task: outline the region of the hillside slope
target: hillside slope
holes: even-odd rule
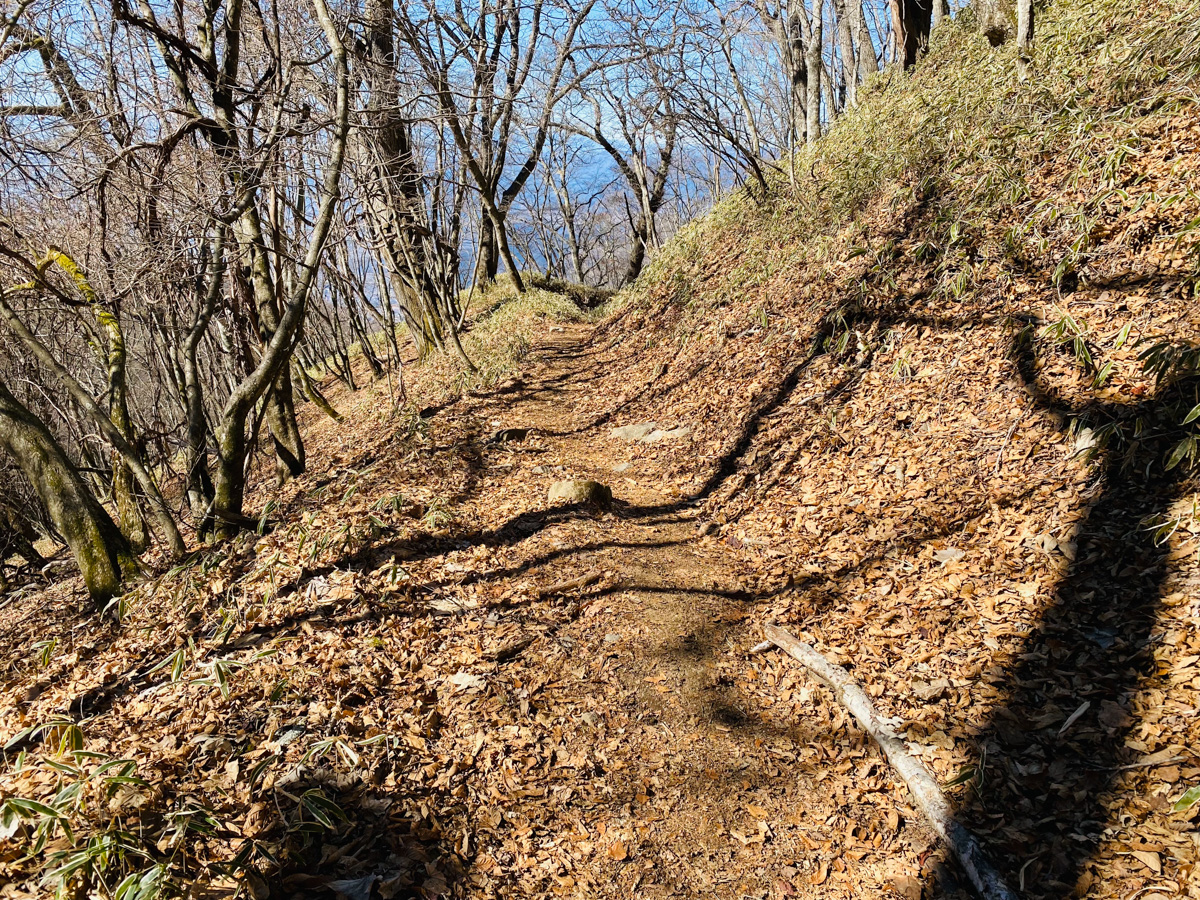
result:
[[[1017,85],[1010,53],[994,53],[971,33],[950,28],[912,78],[895,77],[780,178],[776,196],[732,198],[669,246],[601,336],[613,375],[596,390],[596,420],[694,425],[694,445],[660,451],[680,495],[701,497],[738,567],[760,610],[845,660],[955,790],[962,813],[1030,896],[1130,896],[1139,889],[1196,897],[1197,806],[1173,813],[1172,804],[1200,779],[1199,565],[1194,481],[1179,460],[1195,459],[1193,429],[1180,425],[1198,399],[1187,349],[1200,343],[1200,242],[1199,7],[1189,2],[1059,2],[1039,20],[1038,77]],[[782,661],[749,673],[762,705],[789,699],[776,683],[792,666]]]

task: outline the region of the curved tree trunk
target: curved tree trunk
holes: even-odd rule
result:
[[[217,432],[218,463],[213,506],[217,537],[231,537],[247,521],[242,511],[245,493],[246,425],[255,404],[276,382],[281,371],[288,366],[298,340],[308,305],[308,300],[340,198],[340,183],[345,156],[349,123],[350,86],[346,50],[324,0],[313,0],[314,9],[329,46],[336,74],[336,106],[329,155],[321,181],[320,197],[303,260],[297,265],[297,276],[270,341],[264,347],[256,368],[235,387],[226,403]]]
[[[250,258],[250,281],[260,340],[264,345],[270,342],[280,324],[277,296],[284,286],[273,277],[265,246],[261,223],[257,210],[251,205],[239,221],[238,238],[244,254]],[[296,419],[290,374],[287,367],[283,366],[266,399],[266,417],[276,453],[276,473],[278,483],[282,485],[292,478],[303,474],[306,464],[305,450]]]
[[[67,542],[78,564],[92,600],[102,606],[120,591],[124,580],[138,573],[137,559],[127,541],[89,489],[45,424],[20,403],[0,381],[0,444],[16,462],[37,493],[55,527]]]
[[[126,370],[127,356],[125,341],[118,312],[101,302],[100,296],[83,270],[67,252],[51,247],[45,259],[58,265],[71,279],[87,303],[106,338],[105,363],[107,369],[110,420],[130,447],[138,447],[129,410]],[[113,498],[116,504],[120,529],[136,553],[141,553],[149,546],[150,538],[146,521],[134,490],[134,475],[128,460],[118,451],[113,451],[112,458],[113,479],[112,484]]]
[[[289,367],[285,366],[281,370],[275,384],[266,400],[266,420],[269,427],[276,456],[276,480],[280,486],[289,480],[303,474],[306,468],[306,453],[296,417],[293,387]]]

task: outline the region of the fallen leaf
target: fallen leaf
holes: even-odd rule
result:
[[[809,880],[811,884],[818,885],[823,884],[829,876],[829,866],[827,862],[822,862],[817,871],[810,876]]]
[[[459,672],[450,678],[450,682],[456,686],[460,691],[479,690],[485,686],[486,681],[483,676],[466,672]]]
[[[1186,812],[1200,800],[1200,785],[1196,785],[1187,790],[1175,803],[1172,808],[1173,813]]]
[[[964,558],[966,554],[963,550],[955,548],[948,548],[935,552],[934,559],[939,562],[945,563],[956,562]]]
[[[1061,735],[1065,732],[1089,709],[1091,705],[1090,701],[1084,701],[1066,720],[1059,730],[1058,734]]]
[[[369,875],[360,878],[339,880],[329,882],[328,887],[347,900],[370,900],[373,885],[379,878],[375,875]]]
[[[1157,852],[1136,850],[1132,851],[1132,855],[1150,869],[1156,874],[1161,874],[1162,868],[1160,856]]]

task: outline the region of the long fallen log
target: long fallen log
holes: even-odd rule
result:
[[[927,768],[909,752],[903,741],[879,716],[871,700],[845,669],[830,662],[812,647],[776,626],[766,625],[763,629],[768,642],[753,648],[760,651],[773,644],[801,663],[830,689],[845,708],[854,715],[860,725],[880,746],[891,764],[907,785],[917,807],[962,867],[978,895],[985,900],[1018,900],[1018,895],[1007,887],[999,873],[989,863],[978,839],[955,819],[950,803]]]

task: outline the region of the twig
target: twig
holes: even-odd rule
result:
[[[539,599],[554,595],[584,588],[599,581],[602,573],[593,572],[586,575],[554,584],[539,591]]]
[[[1017,895],[1006,886],[998,872],[988,862],[977,838],[956,820],[949,802],[929,770],[910,753],[904,743],[879,716],[868,696],[842,667],[832,664],[812,647],[777,627],[768,625],[763,628],[768,642],[778,647],[800,662],[832,691],[840,703],[855,716],[859,724],[879,745],[892,765],[904,781],[923,815],[961,865],[978,895],[985,900],[1017,900]]]
[[[1004,453],[1016,429],[1020,422],[1022,417],[1018,416],[1008,431],[1002,444],[998,452],[993,474],[999,474],[1001,467]]]
[[[538,634],[531,634],[484,653],[484,658],[497,662],[502,663],[514,658],[535,642],[541,636]]]

